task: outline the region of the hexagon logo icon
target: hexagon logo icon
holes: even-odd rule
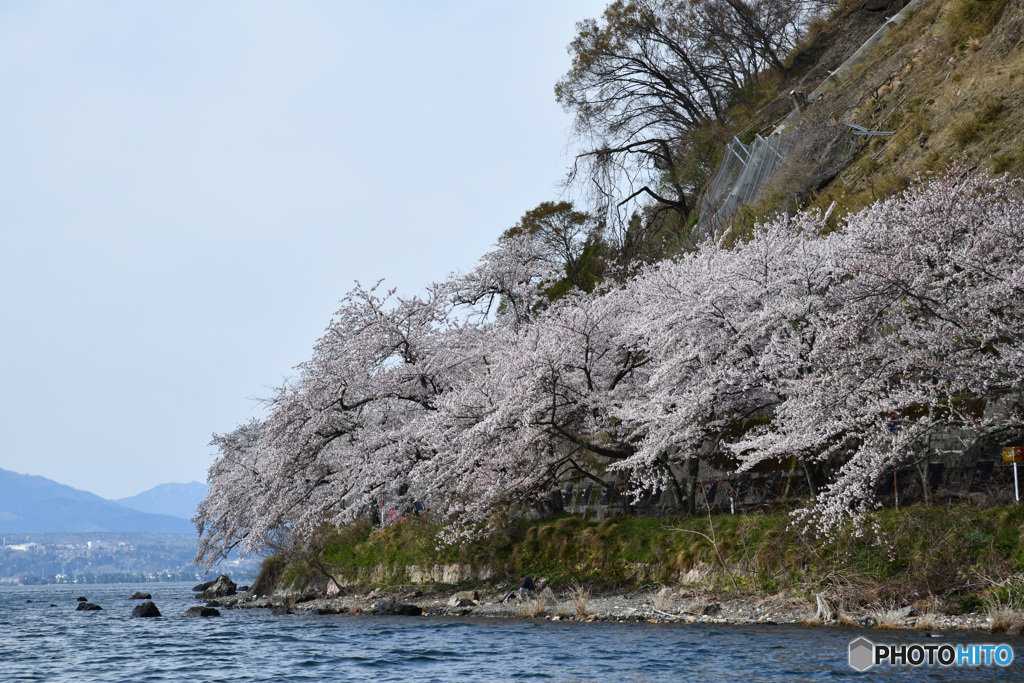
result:
[[[873,665],[874,644],[865,638],[861,637],[849,643],[849,665],[853,668],[861,672],[865,671]]]

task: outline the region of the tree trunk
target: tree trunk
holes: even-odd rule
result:
[[[814,475],[812,465],[805,459],[800,462],[802,462],[804,471],[810,491],[812,499],[817,500],[817,485],[816,478]]]
[[[918,462],[918,469],[922,486],[922,499],[926,505],[931,503],[931,495],[929,477],[929,460],[925,458]]]
[[[696,510],[697,479],[699,472],[699,460],[696,458],[689,458],[686,462],[686,511],[691,515],[696,515]]]
[[[662,464],[665,472],[667,483],[667,487],[675,498],[677,508],[681,506],[685,495],[682,490],[677,479],[672,471],[671,467],[667,462],[663,462]]]

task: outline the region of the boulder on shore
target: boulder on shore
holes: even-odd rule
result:
[[[389,613],[390,610],[394,608],[396,601],[394,597],[387,597],[374,601],[371,606],[370,611],[375,614],[384,614]]]
[[[88,602],[79,602],[76,608],[76,611],[93,611],[102,610],[102,607],[96,604]]]
[[[188,608],[182,617],[203,617],[220,616],[220,612],[216,609],[203,606],[193,606],[195,607]]]
[[[371,614],[382,615],[415,616],[422,615],[422,609],[415,605],[399,603],[393,598],[389,597],[375,602],[372,607]]]
[[[151,601],[147,601],[135,606],[131,614],[131,618],[143,618],[158,617],[162,616],[156,605]]]
[[[319,599],[320,595],[316,590],[308,590],[294,598],[297,605],[299,603],[310,602],[314,600]]]
[[[467,601],[470,606],[479,602],[479,593],[475,590],[456,592],[448,601],[448,606],[461,606],[465,604],[461,601]]]
[[[151,593],[139,592],[135,592],[131,597],[132,600],[151,600],[152,598]]]
[[[418,606],[409,604],[397,603],[393,608],[390,614],[402,616],[420,616],[423,614],[423,610]]]
[[[236,585],[227,575],[220,575],[197,596],[197,599],[207,601],[237,594]]]
[[[902,608],[898,610],[896,610],[895,614],[896,618],[901,619],[906,619],[917,615],[917,611],[914,606],[910,605]]]

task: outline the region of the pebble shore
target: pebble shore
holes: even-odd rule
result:
[[[245,593],[216,599],[212,606],[239,609],[275,609],[279,612],[358,615],[378,613],[395,603],[418,606],[425,616],[445,616],[546,619],[555,621],[762,625],[788,624],[849,626],[860,628],[914,629],[924,631],[990,631],[992,622],[987,614],[971,613],[963,615],[921,614],[912,608],[889,612],[846,615],[824,622],[815,619],[816,608],[805,600],[783,596],[723,598],[648,591],[636,591],[591,596],[587,600],[582,614],[577,614],[577,606],[569,596],[546,591],[534,599],[522,602],[515,598],[503,602],[506,593],[483,591],[476,593],[476,599],[453,600],[455,589],[445,591],[435,588],[427,593],[377,590],[333,597],[276,594],[270,598]]]

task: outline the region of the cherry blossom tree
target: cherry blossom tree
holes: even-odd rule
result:
[[[967,447],[979,439],[1022,434],[1022,381],[1024,377],[1024,280],[1024,208],[1018,184],[1006,179],[994,180],[961,165],[944,177],[877,204],[849,218],[840,236],[834,236],[843,271],[829,292],[819,317],[817,342],[809,360],[812,371],[792,382],[770,425],[733,446],[749,464],[798,452],[821,459],[839,457],[844,463],[808,515],[824,529],[871,508],[873,487],[884,471],[928,454],[930,436],[956,429]],[[982,415],[967,409],[971,398],[985,399],[989,405]]]
[[[549,301],[544,290],[562,276],[536,232],[508,235],[467,274],[454,275],[413,298],[358,286],[348,294],[294,383],[277,390],[267,416],[213,439],[220,455],[209,471],[210,491],[197,513],[201,560],[212,564],[234,546],[249,551],[265,546],[284,530],[303,541],[326,525],[342,525],[377,512],[382,502],[402,505],[427,496],[450,541],[486,530],[504,517],[527,511],[569,476],[593,477],[604,467],[624,471],[636,492],[668,487],[693,505],[697,467],[701,459],[730,457],[737,471],[793,458],[821,466],[813,501],[800,515],[826,532],[873,509],[875,483],[892,468],[927,460],[935,436],[955,434],[967,448],[983,439],[1024,437],[1024,208],[1019,185],[960,165],[947,175],[849,216],[840,231],[828,232],[826,216],[808,213],[769,221],[732,248],[707,243],[687,255],[643,268],[633,279]],[[689,491],[681,492],[675,472],[686,470]]]
[[[263,545],[285,525],[295,537],[306,538],[325,522],[345,523],[376,509],[385,493],[391,502],[404,494],[416,462],[431,456],[431,446],[423,442],[416,427],[435,406],[436,399],[456,381],[465,352],[478,346],[478,329],[461,323],[448,314],[451,305],[435,291],[409,299],[398,299],[394,293],[356,287],[345,299],[323,337],[317,342],[311,359],[299,366],[300,376],[294,386],[282,388],[274,399],[268,417],[259,424],[247,425],[213,442],[223,453],[210,472],[211,491],[196,520],[206,542],[202,550],[222,547],[225,539],[241,540],[246,551]],[[248,497],[246,529],[235,519],[238,496]],[[242,485],[247,490],[225,493]]]
[[[544,299],[543,288],[555,278],[541,246],[526,235],[502,240],[472,272],[429,287],[424,296],[403,299],[377,285],[368,289],[357,285],[344,299],[309,361],[300,365],[298,382],[277,390],[266,418],[213,439],[221,454],[208,473],[211,488],[195,519],[200,536],[199,560],[210,565],[236,546],[248,552],[265,546],[284,529],[301,541],[325,524],[343,524],[374,513],[382,503],[400,504],[438,488],[418,475],[418,468],[437,454],[431,417],[439,397],[463,381],[462,376],[482,360],[487,335],[506,328],[514,330],[527,322]],[[489,315],[498,301],[503,312],[495,320]]]
[[[648,486],[657,486],[654,462],[685,467],[691,487],[686,495],[692,512],[697,462],[718,452],[745,420],[770,416],[788,393],[788,381],[807,372],[807,357],[815,345],[817,309],[836,272],[831,240],[819,237],[824,217],[803,214],[796,219],[777,222],[757,229],[749,241],[732,250],[711,243],[694,253],[650,269],[628,285],[639,305],[633,320],[635,338],[644,339],[653,365],[647,385],[624,403],[619,418],[644,436],[635,456],[615,466],[628,469]]]
[[[445,396],[435,417],[444,456],[434,460],[432,478],[440,483],[439,492],[449,505],[445,509],[463,530],[467,524],[486,521],[496,509],[520,509],[534,504],[570,472],[594,478],[594,457],[621,461],[636,452],[628,430],[618,429],[612,416],[619,402],[645,380],[646,357],[629,336],[621,334],[633,305],[624,289],[590,295],[582,293],[560,300],[523,328],[501,330],[487,340],[491,343],[482,363],[467,376],[467,381]]]

